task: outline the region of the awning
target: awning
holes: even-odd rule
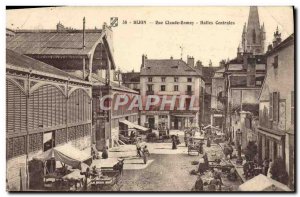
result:
[[[292,191],[287,186],[275,180],[265,176],[266,175],[259,174],[261,175],[256,176],[253,178],[247,181],[241,185],[239,186],[239,190],[242,191]]]
[[[76,168],[80,169],[81,167],[82,162],[89,160],[91,157],[89,154],[76,148],[69,144],[66,144],[61,146],[55,147],[33,158],[43,161],[44,161],[48,160],[52,158],[55,158],[55,160],[59,161],[75,168]]]
[[[68,165],[78,168],[80,168],[81,163],[91,158],[91,156],[85,152],[78,149],[69,144],[65,144],[65,145],[57,147],[54,148],[55,151],[54,152],[55,159],[56,159]]]
[[[195,118],[195,114],[183,114],[181,115],[174,115],[172,116],[179,117],[188,117]]]
[[[119,122],[123,123],[124,124],[128,125],[129,128],[135,128],[139,130],[145,131],[149,130],[149,129],[139,125],[131,122],[127,120],[120,120]]]

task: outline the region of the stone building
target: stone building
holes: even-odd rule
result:
[[[294,180],[295,172],[294,174],[295,152],[295,140],[294,136],[295,128],[295,103],[294,105],[295,77],[294,47],[294,33],[281,42],[281,35],[277,29],[274,35],[273,44],[269,46],[266,54],[267,62],[267,75],[263,84],[262,89],[259,95],[259,124],[258,135],[259,159],[264,160],[265,158],[274,160],[279,157],[283,158],[285,161],[286,169],[289,175],[289,185],[292,189],[294,185]]]
[[[140,73],[138,72],[134,72],[134,70],[131,71],[133,72],[122,73],[122,84],[125,86],[138,92],[140,92]]]
[[[224,74],[225,68],[220,68],[214,72],[214,74],[212,78],[212,85],[211,104],[211,121],[210,121],[212,126],[217,126],[222,129],[224,121],[223,123],[223,121],[224,109],[222,101],[222,97],[224,93],[224,83],[225,85]]]
[[[7,184],[11,191],[20,189],[20,179],[22,179],[23,186],[24,191],[27,187],[28,173],[28,162],[34,157],[54,147],[61,146],[65,144],[71,144],[79,150],[86,150],[90,153],[91,140],[92,116],[91,109],[92,111],[92,86],[90,82],[85,81],[66,72],[29,57],[7,49],[6,54],[6,133]]]
[[[259,103],[258,98],[266,72],[266,60],[264,54],[264,46],[265,34],[263,25],[260,26],[258,11],[257,7],[250,7],[248,22],[244,27],[242,35],[242,41],[237,50],[237,57],[231,60],[226,63],[224,75],[225,83],[225,92],[222,98],[225,100],[224,111],[225,122],[224,127],[227,132],[228,137],[236,144],[241,144],[243,149],[246,147],[248,138],[247,135],[247,130],[245,123],[246,114],[250,113],[252,117],[258,117]],[[237,133],[238,129],[242,132]],[[252,136],[250,140],[254,140]]]
[[[157,128],[161,125],[170,129],[182,129],[194,125],[199,125],[199,108],[201,100],[200,99],[201,89],[204,89],[204,82],[199,71],[195,67],[194,62],[194,58],[188,57],[187,63],[180,59],[173,59],[172,57],[169,59],[148,59],[147,56],[143,55],[140,76],[140,83],[141,87],[140,94],[143,99],[150,98],[150,95],[158,95],[160,99],[159,104],[148,110],[143,109],[140,113],[141,124],[151,128]],[[175,105],[172,109],[171,104],[167,104],[160,110],[160,105],[163,97],[170,101],[174,95],[175,101]],[[179,109],[179,100],[180,96],[186,96],[184,105],[184,109]],[[198,109],[189,110],[190,105],[198,107]],[[192,96],[196,99],[192,100]]]

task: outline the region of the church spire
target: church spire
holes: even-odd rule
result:
[[[248,21],[247,25],[245,24],[243,29],[242,38],[242,47],[245,53],[246,52],[250,52],[254,54],[260,54],[264,53],[264,44],[265,38],[264,23],[261,27],[260,24],[258,10],[257,6],[250,6]]]

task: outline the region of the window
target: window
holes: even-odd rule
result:
[[[165,82],[165,79],[167,78],[163,77],[161,78],[162,82]]]
[[[175,77],[174,80],[174,82],[178,82],[178,77]]]
[[[278,67],[278,55],[274,57],[274,60],[273,65],[274,69],[277,69]]]
[[[148,77],[148,82],[152,82],[152,77]]]
[[[187,82],[192,82],[192,78],[187,78]]]
[[[258,86],[262,85],[262,81],[258,81],[260,80],[256,81],[256,86]]]
[[[291,124],[295,125],[294,124],[294,91],[292,91],[291,94]]]
[[[178,85],[174,85],[174,91],[178,91]]]
[[[192,86],[191,85],[187,85],[187,91],[190,92],[192,91]]]
[[[165,85],[161,85],[161,91],[165,91]]]
[[[153,91],[153,85],[151,84],[152,85],[148,85],[148,91]]]

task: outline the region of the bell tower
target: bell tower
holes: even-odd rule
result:
[[[258,10],[257,6],[251,6],[250,8],[247,26],[246,24],[244,24],[242,36],[242,47],[243,52],[253,53],[254,54],[263,54],[264,52],[265,36],[265,32],[264,23],[261,27],[260,24]]]

